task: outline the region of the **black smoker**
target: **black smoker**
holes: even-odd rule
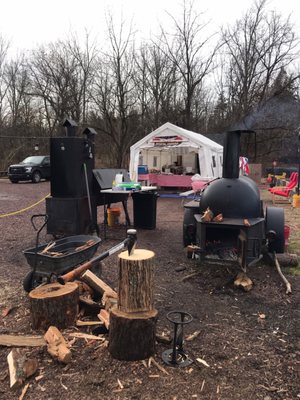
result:
[[[66,136],[61,137],[50,138],[51,186],[51,197],[46,199],[46,212],[49,217],[47,225],[47,233],[55,235],[73,235],[90,233],[97,224],[97,217],[95,197],[93,191],[94,147],[94,137],[96,133],[94,129],[90,128],[86,128],[83,132],[82,137],[76,137],[77,125],[72,119],[67,119],[63,124],[66,130]]]
[[[261,200],[259,191],[255,183],[248,177],[239,175],[240,139],[241,133],[249,133],[249,131],[238,131],[226,132],[223,154],[223,174],[221,178],[210,183],[202,192],[199,208],[200,214],[195,214],[196,226],[196,243],[200,248],[200,259],[212,254],[226,259],[228,255],[230,260],[235,255],[242,267],[260,255],[262,243],[268,231],[275,231],[276,237],[272,244],[272,249],[278,252],[284,252],[284,214],[282,208],[268,207],[264,215],[263,205]],[[214,215],[223,214],[223,222],[203,222],[201,216],[208,207]],[[249,220],[249,226],[245,224],[245,220]]]

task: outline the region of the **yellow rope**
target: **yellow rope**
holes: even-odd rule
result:
[[[3,218],[9,216],[15,215],[21,213],[30,209],[41,203],[43,201],[51,194],[49,192],[46,196],[37,202],[27,207],[17,211],[5,214],[0,215],[0,218]]]

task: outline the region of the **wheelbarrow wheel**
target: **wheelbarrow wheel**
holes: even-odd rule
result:
[[[24,290],[28,293],[33,289],[38,286],[41,282],[38,282],[38,281],[34,279],[34,272],[32,271],[30,271],[25,277],[23,281],[23,286]]]

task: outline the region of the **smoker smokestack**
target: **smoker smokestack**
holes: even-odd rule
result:
[[[252,130],[235,130],[226,132],[225,141],[223,149],[223,173],[222,178],[239,178],[239,168],[240,146],[240,139],[241,133],[256,133]]]
[[[68,137],[72,137],[76,136],[77,127],[78,127],[77,123],[73,120],[69,118],[64,121],[63,126],[65,127],[66,131],[66,136]]]
[[[241,131],[234,131],[226,132],[225,141],[223,151],[223,178],[239,178],[239,168],[240,146],[240,139]]]

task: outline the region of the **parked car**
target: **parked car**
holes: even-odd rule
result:
[[[30,180],[34,183],[38,183],[42,179],[50,180],[51,175],[50,160],[50,156],[29,156],[19,163],[20,164],[10,165],[8,169],[8,177],[12,183],[17,183],[20,181],[25,181]]]

